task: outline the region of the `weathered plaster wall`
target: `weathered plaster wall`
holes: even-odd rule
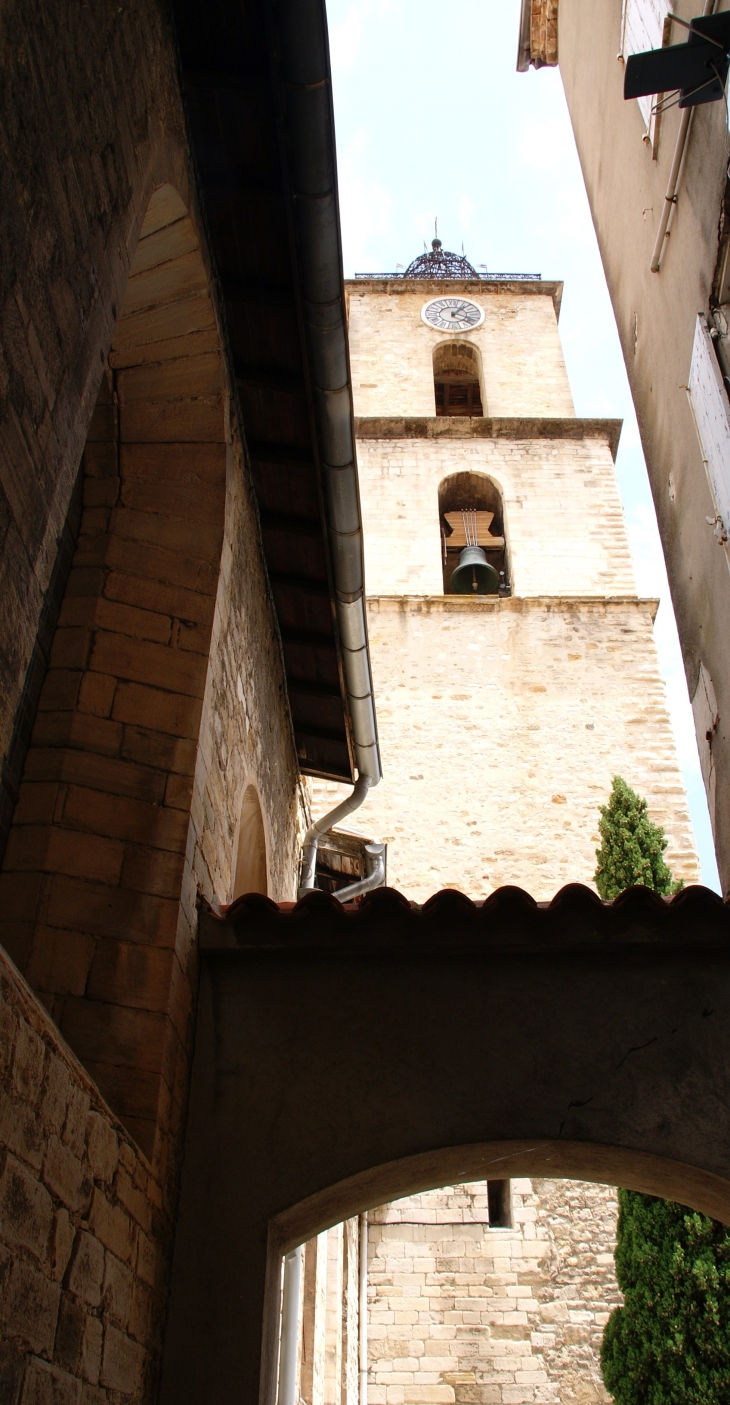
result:
[[[617,1195],[612,1188],[580,1182],[515,1180],[511,1182],[513,1228],[490,1228],[485,1182],[465,1184],[400,1200],[369,1213],[369,1399],[373,1405],[595,1405],[611,1400],[601,1382],[599,1356],[602,1329],[612,1308],[620,1301],[613,1261]]]
[[[388,883],[419,902],[443,887],[456,887],[477,899],[502,884],[519,884],[539,899],[549,899],[568,881],[592,883],[598,839],[598,807],[607,800],[613,774],[621,774],[648,800],[652,818],[665,827],[669,838],[667,858],[676,875],[694,883],[699,876],[691,826],[653,640],[651,604],[482,598],[481,602],[443,597],[370,598],[368,614],[384,778],[352,820],[357,828],[388,842]],[[318,814],[334,805],[337,788],[313,781],[313,808]]]
[[[153,1398],[157,1374],[172,1228],[170,1192],[112,1114],[13,965],[0,949],[0,1296],[0,1395],[5,1405],[16,1405],[16,1401],[77,1405],[131,1405]]]
[[[529,291],[514,294],[495,286],[449,282],[448,286],[415,285],[413,280],[401,285],[390,281],[385,292],[355,282],[348,283],[350,353],[355,410],[357,415],[426,416],[435,415],[433,352],[439,343],[468,342],[477,347],[482,363],[483,414],[493,416],[574,415],[574,408],[564,364],[553,297],[539,285],[524,285]],[[480,305],[486,314],[483,324],[471,333],[448,334],[437,331],[423,323],[420,310],[431,297],[461,294]]]
[[[439,432],[445,421],[438,421],[438,437],[413,439],[360,436],[357,449],[364,528],[366,577],[368,595],[435,595],[443,592],[438,486],[449,475],[467,471],[484,474],[493,479],[503,498],[510,582],[513,593],[522,596],[635,595],[635,583],[627,533],[610,450],[605,440],[494,439],[454,437]]]
[[[697,691],[702,664],[712,680],[720,719],[711,739],[712,757],[703,755],[703,770],[707,781],[714,770],[712,815],[723,890],[730,893],[730,571],[727,556],[707,523],[715,514],[686,390],[697,314],[709,308],[726,189],[727,124],[721,101],[695,110],[671,231],[658,274],[649,269],[677,137],[679,108],[670,109],[662,117],[654,159],[637,102],[625,102],[622,95],[624,66],[616,61],[621,42],[622,0],[559,0],[559,60],[579,156],[632,390],[668,569],[689,691],[692,698]],[[701,753],[709,752],[705,709],[697,709],[698,743]],[[687,21],[697,12],[684,0],[674,10]],[[681,42],[684,31],[673,25],[670,43]]]

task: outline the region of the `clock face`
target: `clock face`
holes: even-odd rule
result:
[[[450,297],[441,297],[430,301],[423,307],[421,315],[425,323],[438,331],[452,331],[467,332],[481,325],[484,319],[484,311],[475,303],[468,299],[454,296]]]

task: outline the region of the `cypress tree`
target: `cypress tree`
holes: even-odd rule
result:
[[[615,1255],[618,1283],[624,1295],[624,1306],[615,1309],[605,1327],[601,1351],[601,1366],[604,1383],[617,1405],[726,1405],[730,1399],[730,1232],[727,1227],[676,1203],[620,1189],[618,1233]]]
[[[624,1295],[624,1305],[614,1310],[605,1327],[601,1351],[602,1380],[618,1405],[730,1405],[730,1231],[723,1225],[676,1203],[621,1189],[619,1193],[619,1214],[615,1255],[618,1284]],[[601,808],[600,832],[602,841],[594,881],[603,900],[613,899],[632,884],[641,883],[664,895],[679,889],[663,857],[667,842],[662,829],[648,820],[647,805],[619,776],[614,778],[609,803]]]
[[[638,796],[621,777],[615,775],[608,804],[601,807],[599,827],[602,843],[596,855],[598,861],[594,879],[601,899],[612,900],[633,884],[643,884],[664,896],[678,890],[683,884],[673,885],[671,872],[664,860],[667,840],[663,830],[649,819],[647,802]]]

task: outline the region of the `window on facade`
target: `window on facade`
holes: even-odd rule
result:
[[[511,1185],[509,1179],[503,1180],[487,1180],[487,1187],[489,1224],[490,1228],[512,1228]]]
[[[482,417],[484,413],[480,382],[480,364],[478,350],[469,343],[439,343],[434,350],[434,381],[436,416]]]
[[[463,565],[462,554],[471,544],[479,547],[491,572],[474,572],[477,587],[474,593],[481,594],[508,595],[510,591],[502,500],[498,487],[486,475],[468,471],[451,475],[439,487],[439,504],[444,594],[471,593],[458,578],[454,582],[454,573]]]
[[[671,24],[668,16],[672,8],[670,0],[623,0],[621,43],[620,53],[624,60],[633,54],[661,47],[670,41],[668,31]],[[660,99],[660,95],[651,95],[637,99],[646,128],[645,137],[655,156],[658,133],[657,117],[652,114],[652,108]]]

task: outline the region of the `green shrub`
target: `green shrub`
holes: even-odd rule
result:
[[[608,804],[601,807],[599,826],[602,843],[596,855],[598,861],[594,879],[601,898],[611,901],[631,885],[642,884],[664,896],[680,889],[683,883],[673,884],[671,872],[664,860],[667,841],[663,829],[648,818],[647,802],[639,797],[621,777],[615,775]]]
[[[730,1229],[676,1203],[620,1189],[617,1245],[615,1255],[618,1282],[625,1296],[624,1306],[613,1311],[605,1329],[601,1351],[601,1366],[604,1383],[618,1405],[727,1405],[730,1400]]]

